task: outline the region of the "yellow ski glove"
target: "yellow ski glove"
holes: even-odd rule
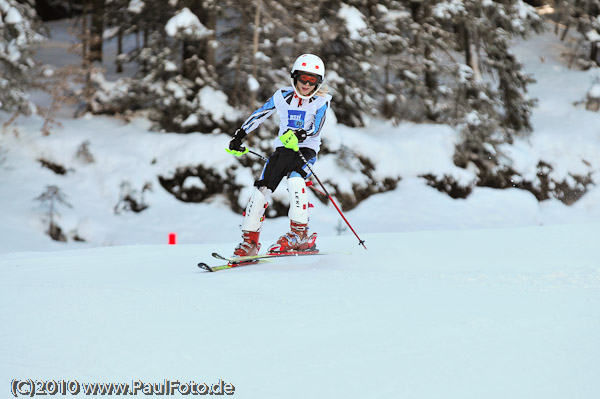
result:
[[[288,131],[281,136],[280,135],[280,139],[284,146],[286,148],[294,150],[295,152],[299,151],[298,140],[298,139],[296,135],[293,130],[289,129]]]

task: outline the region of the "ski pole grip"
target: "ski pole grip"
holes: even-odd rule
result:
[[[288,131],[279,137],[285,148],[291,149],[297,152],[299,151],[298,140],[298,139],[294,132],[290,129]]]

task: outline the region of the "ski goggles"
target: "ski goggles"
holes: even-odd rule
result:
[[[315,75],[303,73],[300,73],[296,75],[296,79],[301,83],[303,84],[307,84],[311,86],[315,86],[319,83],[320,79],[320,77]]]

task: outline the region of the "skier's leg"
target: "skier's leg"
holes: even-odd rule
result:
[[[305,180],[299,176],[287,178],[287,182],[290,206],[288,214],[290,220],[302,224],[307,224],[309,219],[308,214],[308,195]]]
[[[243,242],[238,245],[234,251],[234,255],[239,256],[248,256],[258,254],[260,247],[259,238],[266,209],[270,200],[271,191],[265,187],[255,187],[252,195],[247,205],[241,227],[243,232]]]
[[[259,232],[262,226],[262,223],[264,219],[264,214],[270,200],[271,191],[265,187],[255,187],[252,195],[248,203],[244,214],[244,218],[242,224],[242,230],[247,231]]]
[[[269,252],[283,252],[293,250],[308,250],[314,248],[317,236],[316,232],[308,236],[308,222],[309,218],[308,211],[309,207],[307,189],[304,179],[298,174],[294,172],[288,177],[287,181],[290,205],[289,214],[291,231],[280,237],[276,244],[272,245],[269,249]]]

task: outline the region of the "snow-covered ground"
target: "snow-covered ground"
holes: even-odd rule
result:
[[[368,252],[351,245],[347,237],[323,237],[320,242],[323,249],[345,251],[351,248],[353,254],[279,260],[272,263],[214,273],[205,273],[194,267],[198,260],[211,260],[210,251],[229,251],[231,244],[159,246],[120,246],[59,252],[19,253],[0,256],[1,313],[5,321],[0,328],[0,370],[2,389],[7,394],[12,379],[73,380],[80,382],[161,382],[166,379],[213,384],[221,379],[234,385],[236,398],[398,398],[594,398],[600,389],[600,339],[600,274],[597,224],[478,230],[367,234]]]
[[[161,382],[165,379],[213,384],[221,379],[234,385],[236,398],[366,398],[389,397],[432,398],[596,398],[600,388],[600,187],[595,186],[571,207],[553,199],[539,203],[528,191],[476,188],[466,200],[454,200],[426,185],[421,174],[450,175],[466,183],[473,175],[451,163],[456,133],[447,126],[403,124],[396,127],[377,119],[361,130],[338,125],[331,114],[324,135],[333,147],[339,142],[377,156],[376,174],[401,176],[397,190],[369,198],[346,215],[369,248],[366,252],[348,230],[338,236],[339,214],[312,198],[311,228],[320,234],[319,247],[344,254],[292,259],[211,274],[194,267],[200,261],[217,264],[210,252],[230,253],[239,239],[241,217],[230,211],[221,197],[199,205],[178,202],[159,185],[156,176],[179,166],[201,163],[223,169],[235,162],[224,150],[229,136],[197,134],[181,135],[148,132],[149,123],[139,117],[128,124],[109,117],[63,118],[50,136],[42,137],[39,117],[22,118],[0,135],[0,317],[0,392],[8,398],[12,379],[75,380],[79,382]],[[509,150],[516,170],[531,177],[540,158],[552,165],[555,178],[593,171],[592,179],[600,181],[600,115],[577,106],[600,73],[569,70],[560,55],[562,44],[549,32],[519,44],[514,51],[538,81],[529,92],[540,100],[533,116],[534,133]],[[59,225],[71,236],[75,233],[87,242],[56,243],[45,234],[44,210],[35,200],[48,185],[57,185],[73,208],[59,207]],[[140,192],[146,182],[153,186],[144,196],[150,208],[140,213],[113,213],[124,181]],[[314,168],[320,178],[350,183],[355,176],[322,157]],[[261,241],[267,246],[288,229],[286,218],[266,219]],[[58,175],[39,165],[39,157],[66,166],[67,175]],[[95,162],[86,164],[75,153],[86,140]],[[255,176],[241,169],[235,179],[250,186]],[[179,245],[165,246],[169,232],[177,233]],[[54,54],[47,49],[41,54],[48,63]],[[49,45],[62,49],[59,39]],[[275,195],[286,195],[283,185]]]

